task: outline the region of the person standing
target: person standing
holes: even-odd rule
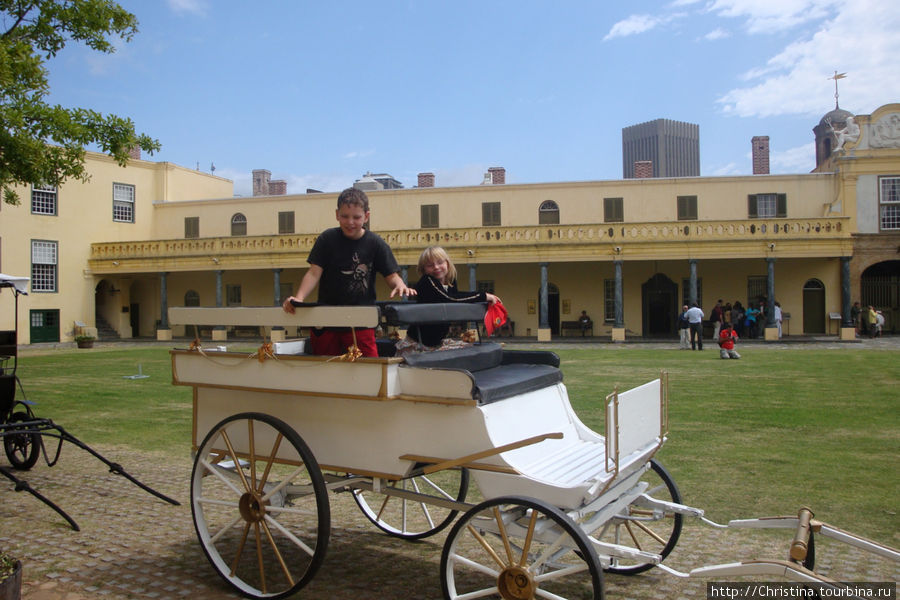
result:
[[[783,314],[781,306],[779,302],[775,300],[774,305],[774,315],[777,328],[777,333],[778,339],[782,339],[782,326]]]
[[[680,349],[686,350],[690,348],[689,335],[689,331],[690,325],[687,317],[687,313],[689,308],[688,305],[684,305],[682,310],[677,319],[677,326],[679,331],[680,341]]]
[[[870,338],[874,338],[876,333],[877,314],[873,306],[869,305],[866,314],[866,320],[868,334]]]
[[[688,319],[689,323],[691,342],[691,350],[703,350],[702,337],[702,323],[704,316],[703,312],[696,302],[693,302],[687,311],[686,315]]]
[[[318,236],[308,256],[309,269],[303,277],[295,294],[285,299],[282,305],[284,312],[295,314],[294,302],[303,303],[318,285],[318,304],[331,306],[350,305],[372,305],[376,303],[375,282],[377,273],[381,273],[391,290],[390,298],[416,295],[416,291],[407,287],[399,274],[400,268],[389,246],[382,238],[365,227],[370,217],[368,197],[363,191],[350,187],[339,194],[335,216],[340,226],[326,230]],[[341,355],[355,347],[366,357],[378,357],[374,328],[351,328],[328,327],[311,330],[310,344],[315,355]]]
[[[860,335],[860,316],[862,312],[859,301],[853,303],[850,313],[851,321],[853,322],[855,330],[856,335]]]
[[[718,340],[720,330],[724,321],[724,315],[723,300],[719,299],[711,312],[710,320],[713,322],[714,328],[713,339]]]

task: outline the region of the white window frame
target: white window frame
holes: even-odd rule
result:
[[[31,210],[32,214],[55,216],[58,214],[58,192],[56,186],[52,186],[36,184],[32,186],[31,199]]]
[[[31,240],[31,286],[32,292],[42,292],[49,293],[58,292],[58,242],[47,240]]]
[[[246,216],[242,213],[235,213],[231,219],[231,236],[247,236],[248,222]]]
[[[766,218],[775,218],[777,213],[777,198],[776,194],[756,194],[757,208],[757,218],[765,219]]]
[[[879,178],[879,223],[881,231],[895,231],[900,230],[900,176],[885,176]]]
[[[129,184],[113,183],[113,222],[135,223],[135,186]]]

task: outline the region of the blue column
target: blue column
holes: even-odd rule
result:
[[[624,327],[624,312],[623,289],[623,260],[614,260],[615,271],[614,310],[614,328],[620,329]]]
[[[281,291],[280,286],[281,285],[280,276],[283,269],[279,268],[275,268],[273,271],[273,306],[281,306],[280,291]]]
[[[690,274],[689,304],[698,303],[697,282],[697,259],[689,259]]]
[[[281,300],[280,296],[281,286],[280,276],[283,270],[280,268],[275,268],[273,271],[273,306],[281,306]],[[271,330],[283,330],[284,326],[273,326]]]
[[[539,328],[544,329],[549,329],[550,327],[549,323],[548,304],[549,300],[548,285],[548,263],[544,262],[540,263],[541,275],[539,322]]]
[[[775,273],[774,268],[776,259],[773,257],[766,257],[767,267],[767,291],[766,314],[766,321],[765,323],[767,328],[775,328],[777,325],[775,319],[774,305],[775,299]]]
[[[477,264],[473,263],[468,264],[469,270],[469,281],[470,291],[476,291],[477,285]]]
[[[216,270],[216,307],[223,307],[223,278],[224,270]],[[223,330],[226,328],[222,325],[218,325],[213,328],[216,330]]]
[[[400,268],[400,274],[401,278],[405,285],[409,286],[408,273],[408,266],[403,264]],[[406,302],[409,300],[408,296],[401,296],[400,299],[401,302]]]
[[[160,309],[161,313],[160,324],[160,329],[165,330],[169,329],[168,317],[167,310],[168,312],[167,291],[167,273],[163,271],[160,275]]]

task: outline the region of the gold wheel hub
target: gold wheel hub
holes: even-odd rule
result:
[[[506,567],[500,574],[497,583],[499,592],[504,600],[529,600],[534,598],[537,587],[532,575],[528,570],[518,566]]]
[[[252,523],[261,521],[265,518],[266,512],[266,506],[267,502],[263,501],[261,496],[255,493],[247,492],[242,495],[239,502],[239,510],[242,517],[245,521]]]

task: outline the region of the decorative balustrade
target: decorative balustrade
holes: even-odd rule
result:
[[[474,244],[495,246],[542,243],[645,242],[685,241],[685,240],[714,242],[758,239],[817,239],[850,237],[846,217],[824,217],[813,219],[774,219],[768,220],[714,221],[586,224],[582,225],[552,225],[468,228],[458,229],[425,229],[379,232],[392,248],[417,247],[430,244]]]
[[[450,247],[477,247],[485,249],[522,246],[545,245],[551,248],[557,245],[574,244],[626,243],[663,244],[676,242],[713,243],[748,241],[806,240],[811,242],[851,238],[847,216],[791,219],[758,219],[734,221],[690,221],[600,224],[448,228],[378,231],[394,250],[411,250],[434,244]],[[91,260],[97,264],[109,261],[172,258],[187,259],[205,257],[231,257],[301,253],[305,256],[312,247],[318,235],[312,234],[253,236],[94,243],[91,247]]]

